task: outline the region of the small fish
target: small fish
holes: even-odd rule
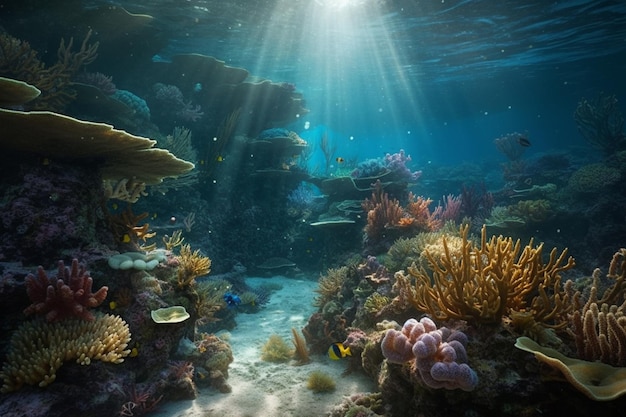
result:
[[[110,303],[109,301],[109,306],[110,310],[115,310],[117,307],[117,303],[115,301],[111,301]]]
[[[223,162],[224,160],[223,156],[220,155],[216,157],[216,161],[219,162]]]
[[[128,235],[127,233],[122,236],[121,241],[123,243],[127,243],[131,242],[131,238],[129,234]]]
[[[226,292],[223,297],[223,298],[226,303],[228,307],[235,307],[241,304],[241,300],[239,296],[235,294],[229,293],[231,292]]]
[[[139,344],[137,343],[131,350],[130,354],[128,355],[131,357],[137,357],[139,353],[138,347],[139,349]]]
[[[519,136],[518,136],[517,140],[520,146],[527,147],[531,146],[531,142],[529,140],[526,136],[521,135]]]
[[[50,164],[50,159],[45,157],[41,159],[41,161],[42,165],[46,166]]]
[[[205,163],[205,161],[204,160],[200,160],[199,163],[200,165],[204,165]]]
[[[333,360],[339,360],[348,356],[352,356],[351,352],[350,347],[344,347],[343,343],[337,342],[331,345],[328,350],[328,356]]]
[[[117,203],[113,203],[112,206],[113,210],[117,210],[119,206],[118,205]]]
[[[346,161],[345,160],[345,159],[341,157],[337,157],[336,160],[336,162],[340,164]]]
[[[158,217],[157,213],[153,213],[153,215],[151,217],[152,220],[156,219]]]

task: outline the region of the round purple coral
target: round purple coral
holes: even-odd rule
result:
[[[388,362],[401,364],[411,360],[414,358],[412,350],[412,344],[405,334],[399,331],[390,328],[386,333],[381,344],[382,354],[387,358]]]

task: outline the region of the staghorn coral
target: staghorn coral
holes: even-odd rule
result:
[[[459,389],[470,391],[474,389],[478,382],[476,374],[467,364],[467,354],[465,348],[467,337],[463,332],[448,329],[444,327],[438,329],[433,321],[429,317],[424,317],[419,321],[412,319],[407,320],[400,331],[393,329],[388,329],[381,343],[382,353],[388,362],[400,364],[411,362],[411,372],[424,384],[432,388]]]
[[[47,322],[53,322],[72,317],[76,317],[89,321],[95,320],[93,314],[88,310],[101,304],[107,296],[108,286],[101,287],[97,292],[92,293],[93,280],[83,265],[79,265],[78,260],[74,258],[70,268],[65,266],[63,261],[58,261],[58,272],[56,277],[49,278],[42,266],[38,268],[37,275],[29,274],[25,279],[28,297],[33,303],[24,310],[25,315],[38,314],[45,314]]]
[[[120,317],[107,314],[88,322],[76,319],[70,319],[62,322],[50,323],[38,319],[32,322],[25,322],[11,337],[7,357],[0,374],[4,384],[0,390],[4,393],[18,390],[24,385],[37,385],[44,388],[55,380],[57,371],[65,361],[75,359],[80,365],[89,365],[92,360],[115,363],[121,363],[131,350],[126,349],[131,337],[128,325]]]
[[[410,302],[417,310],[426,312],[440,320],[459,319],[471,322],[499,323],[503,315],[508,314],[511,310],[531,312],[536,321],[551,327],[564,327],[571,307],[568,294],[561,289],[560,273],[574,266],[573,258],[569,257],[565,263],[567,250],[563,250],[559,256],[556,248],[551,251],[548,262],[544,264],[542,257],[543,243],[534,248],[532,239],[522,250],[520,241],[500,236],[487,240],[485,226],[482,230],[480,247],[468,240],[468,226],[462,226],[460,231],[463,242],[461,252],[457,257],[449,250],[446,238],[442,238],[446,255],[436,260],[427,250],[424,255],[428,260],[432,275],[423,268],[409,267],[409,276],[401,272],[396,273],[396,288],[399,294],[397,302]]]
[[[604,291],[601,298],[598,297],[601,272],[599,268],[593,272],[592,279],[593,279],[588,298],[583,304],[580,291],[573,296],[574,312],[570,315],[571,325],[570,329],[576,343],[577,353],[580,358],[590,361],[600,361],[609,365],[622,367],[626,365],[626,249],[622,248],[615,253],[610,264],[607,276],[613,284]]]
[[[57,61],[52,67],[46,67],[37,57],[37,52],[33,50],[28,42],[22,41],[7,34],[0,35],[0,75],[21,80],[33,85],[41,91],[41,95],[35,100],[28,104],[29,109],[42,110],[62,111],[76,96],[76,92],[71,87],[72,77],[83,67],[93,62],[97,56],[98,43],[88,44],[92,31],[90,30],[86,35],[78,51],[73,52],[73,37],[66,43],[64,39],[61,40],[57,53]]]
[[[210,273],[211,262],[210,258],[202,256],[201,255],[199,250],[192,252],[190,245],[185,244],[181,246],[179,257],[178,255],[179,264],[177,272],[177,284],[179,288],[185,288],[195,284],[195,278],[205,275]]]

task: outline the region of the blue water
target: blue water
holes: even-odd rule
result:
[[[535,152],[584,145],[571,116],[581,97],[595,97],[600,90],[622,97],[626,89],[623,76],[626,65],[626,3],[617,1],[468,1],[282,0],[274,1],[169,1],[115,2],[134,12],[155,15],[168,38],[168,44],[158,55],[162,60],[179,53],[195,52],[214,56],[234,66],[241,66],[260,77],[293,83],[304,94],[310,112],[291,127],[305,137],[319,137],[319,130],[327,131],[338,144],[338,153],[347,157],[375,157],[404,147],[415,161],[449,163],[500,158],[492,144],[493,138],[512,131],[529,131]]]

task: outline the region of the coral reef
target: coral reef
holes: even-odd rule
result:
[[[400,331],[388,329],[381,343],[382,352],[388,362],[400,364],[412,361],[412,373],[427,386],[432,388],[459,389],[470,391],[474,389],[478,382],[477,375],[467,364],[467,354],[465,348],[467,338],[464,333],[442,327],[438,329],[433,321],[426,316],[419,320],[411,319],[407,320]]]
[[[407,300],[419,311],[424,311],[441,320],[454,318],[474,323],[500,323],[502,316],[513,310],[529,310],[537,321],[549,326],[564,327],[567,323],[567,314],[571,309],[568,295],[562,290],[560,273],[574,267],[573,257],[566,260],[567,250],[558,253],[556,248],[551,251],[549,260],[545,265],[542,258],[543,243],[534,248],[532,239],[522,250],[520,241],[500,236],[487,240],[485,226],[482,230],[480,246],[475,246],[468,238],[468,226],[462,226],[460,232],[463,242],[460,260],[447,249],[446,236],[442,237],[446,256],[437,259],[425,250],[432,274],[428,273],[424,268],[410,267],[408,276],[400,272],[396,273],[396,282],[399,292],[398,301]],[[411,279],[415,279],[415,285],[411,284]]]
[[[626,249],[621,248],[613,257],[608,269],[607,278],[612,283],[599,298],[601,275],[600,269],[594,270],[587,300],[583,303],[581,292],[576,293],[573,298],[574,310],[571,316],[571,329],[575,339],[578,357],[590,361],[600,361],[609,365],[622,367],[626,366],[626,303],[625,299],[626,291]]]
[[[39,315],[44,314],[47,321],[52,322],[74,317],[89,321],[93,321],[95,317],[89,310],[100,305],[107,296],[108,287],[104,286],[94,293],[92,291],[93,279],[83,265],[79,265],[78,259],[73,259],[71,267],[66,267],[63,261],[58,261],[58,271],[56,277],[49,277],[41,265],[38,269],[37,275],[29,274],[25,279],[28,296],[33,303],[24,310],[25,315],[35,314]]]
[[[179,264],[177,272],[177,286],[182,289],[194,285],[196,278],[210,273],[211,259],[200,254],[200,250],[192,251],[190,245],[184,243],[180,248],[180,253],[178,257]]]
[[[121,364],[130,351],[127,347],[131,337],[128,326],[120,317],[106,314],[95,318],[88,322],[76,319],[70,319],[52,324],[41,320],[25,323],[12,335],[6,361],[0,373],[3,383],[1,391],[4,393],[20,389],[24,384],[31,385],[47,386],[56,379],[56,372],[65,361],[72,359],[82,365],[88,365],[94,360]]]

